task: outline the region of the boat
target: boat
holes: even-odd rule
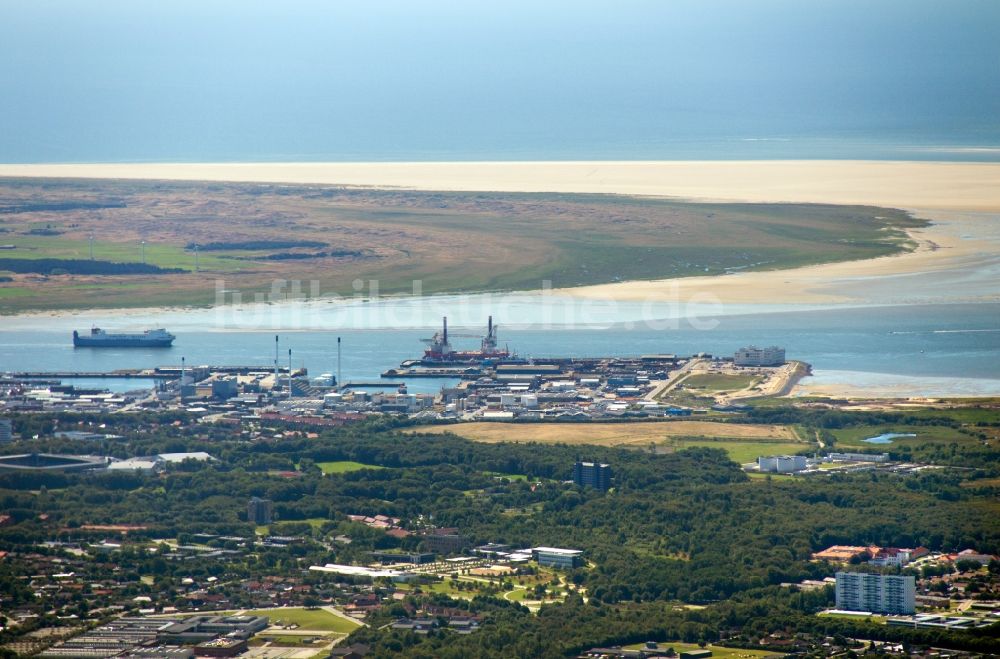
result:
[[[488,320],[486,336],[482,337],[480,351],[458,351],[453,349],[449,341],[449,332],[447,324],[447,316],[443,318],[442,330],[434,334],[430,339],[421,339],[427,346],[419,363],[425,366],[493,365],[516,360],[515,356],[507,349],[498,347],[497,334],[497,327],[490,316]],[[473,335],[452,333],[452,336],[477,336]]]
[[[113,334],[94,326],[87,335],[82,335],[74,329],[73,336],[73,343],[75,347],[134,347],[138,348],[161,347],[170,347],[176,337],[162,328],[150,330],[139,333],[129,334],[125,333]]]

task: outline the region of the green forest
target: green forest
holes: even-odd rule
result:
[[[614,466],[614,487],[607,493],[567,483],[581,447],[521,444],[479,444],[451,435],[403,434],[397,421],[381,420],[324,431],[313,437],[294,431],[273,439],[248,441],[228,426],[193,423],[179,414],[93,418],[123,437],[94,443],[46,438],[54,427],[78,424],[79,418],[16,418],[19,432],[41,438],[9,446],[5,453],[38,452],[140,456],[183,451],[207,451],[215,461],[172,464],[164,474],[117,473],[87,474],[0,473],[0,502],[14,522],[0,528],[0,550],[11,551],[48,540],[99,540],[106,536],[80,528],[86,525],[133,524],[145,527],[130,534],[130,540],[177,538],[182,544],[198,533],[252,537],[256,526],[246,519],[246,502],[251,495],[272,499],[277,520],[271,530],[323,539],[344,533],[354,540],[345,545],[314,544],[294,547],[290,555],[262,548],[233,563],[176,564],[148,552],[124,552],[117,564],[136,575],[155,574],[160,587],[193,570],[245,578],[297,570],[308,564],[367,562],[371,550],[421,550],[420,534],[397,538],[348,520],[347,515],[389,515],[411,530],[431,525],[456,528],[474,544],[494,542],[526,547],[542,545],[583,549],[588,564],[567,575],[587,596],[570,595],[565,602],[546,604],[536,616],[518,604],[485,595],[460,603],[435,594],[440,601],[483,614],[484,628],[469,637],[437,632],[424,636],[362,627],[351,637],[374,644],[377,653],[430,657],[507,656],[567,656],[592,646],[653,640],[709,641],[757,636],[777,630],[899,638],[921,643],[942,632],[889,628],[862,621],[815,617],[814,613],[833,604],[831,588],[805,593],[780,585],[831,576],[832,566],[809,561],[811,553],[833,544],[893,546],[1000,553],[1000,508],[995,487],[971,488],[961,486],[974,470],[937,470],[906,477],[871,472],[806,479],[751,479],[719,449],[693,448],[662,456],[616,448],[586,447],[586,456]],[[23,585],[21,567],[0,561],[0,588],[9,607],[34,597]],[[996,626],[984,632],[952,634],[951,645],[973,649],[997,648]],[[324,475],[317,463],[348,461],[380,467]],[[987,474],[994,463],[985,463],[976,473]]]

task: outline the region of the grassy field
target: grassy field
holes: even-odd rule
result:
[[[673,451],[696,446],[718,448],[726,451],[732,460],[741,463],[753,461],[760,455],[795,453],[812,445],[800,439],[792,427],[777,425],[733,424],[705,421],[673,421],[661,422],[558,424],[551,423],[519,424],[478,422],[441,426],[429,426],[410,429],[406,432],[453,433],[475,441],[494,443],[508,441],[632,447],[643,450],[655,444],[657,451]]]
[[[736,391],[745,389],[763,380],[763,378],[754,375],[709,373],[695,373],[684,379],[683,384],[685,388],[691,388],[714,392]]]
[[[965,399],[961,401],[962,407],[949,407],[937,406],[919,409],[908,410],[908,414],[915,417],[934,418],[946,417],[960,423],[973,424],[982,422],[996,424],[1000,423],[1000,399],[994,398],[981,398],[979,399]]]
[[[271,625],[287,625],[294,624],[304,630],[321,631],[339,633],[349,633],[355,629],[361,624],[333,614],[322,609],[290,608],[247,610],[245,614],[269,616]]]
[[[791,426],[736,424],[706,421],[669,421],[662,422],[598,423],[546,423],[516,424],[492,422],[477,422],[438,426],[427,426],[410,429],[406,432],[452,433],[476,441],[491,443],[502,442],[525,442],[583,444],[610,446],[634,445],[640,447],[647,446],[651,443],[663,443],[669,438],[687,438],[692,440],[729,438],[736,440],[748,440],[790,442],[800,441]]]
[[[459,581],[465,586],[461,589],[450,579],[446,578],[441,581],[431,583],[409,584],[403,585],[400,589],[409,591],[418,589],[425,593],[434,593],[447,595],[454,598],[466,599],[468,600],[473,598],[483,590],[488,584],[466,579]]]
[[[894,425],[890,426],[864,426],[832,431],[836,439],[836,448],[841,449],[863,449],[874,452],[886,451],[893,447],[910,444],[939,443],[949,444],[954,442],[961,443],[972,442],[971,438],[957,429],[945,426],[915,426]],[[892,439],[890,444],[869,443],[862,440],[880,435],[886,433],[914,434],[914,437],[897,437]]]
[[[20,310],[214,303],[217,279],[249,301],[261,293],[262,301],[286,299],[287,291],[269,292],[275,279],[304,281],[307,295],[354,295],[353,280],[377,280],[381,293],[410,293],[413,280],[421,280],[423,293],[538,288],[544,279],[562,287],[635,279],[652,279],[791,267],[813,263],[871,258],[907,249],[903,228],[924,224],[901,211],[856,206],[694,203],[610,195],[451,193],[214,183],[3,179],[0,188],[0,244],[15,246],[0,256],[17,259],[89,259],[92,235],[94,260],[139,263],[143,240],[147,264],[186,270],[180,274],[97,276],[42,273],[14,275],[3,289],[31,291],[29,296],[6,292],[0,299],[0,313]],[[235,243],[278,240],[316,241],[325,247],[230,248]],[[224,250],[199,250],[200,272],[196,272],[193,246],[215,242],[230,243]]]
[[[366,469],[383,469],[383,467],[376,465],[372,465],[351,461],[333,461],[327,462],[316,463],[324,474],[341,474]]]
[[[484,475],[508,479],[508,480],[513,481],[527,481],[528,477],[524,474],[507,474],[499,472],[492,472],[486,471]]]

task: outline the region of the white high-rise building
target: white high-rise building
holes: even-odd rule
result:
[[[836,606],[838,610],[891,614],[913,614],[915,610],[915,577],[906,576],[858,573],[836,572]]]
[[[785,349],[780,347],[774,346],[764,348],[760,348],[755,346],[749,346],[738,349],[734,355],[734,364],[738,366],[777,366],[785,363]]]

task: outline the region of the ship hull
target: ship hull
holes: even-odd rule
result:
[[[95,327],[88,334],[82,334],[77,331],[73,331],[73,347],[112,348],[165,348],[171,346],[176,337],[163,329],[148,330],[140,334],[136,333],[110,333]]]
[[[86,337],[74,337],[74,347],[113,348],[162,348],[171,347],[173,339],[151,339],[129,340],[107,339],[90,339]]]

